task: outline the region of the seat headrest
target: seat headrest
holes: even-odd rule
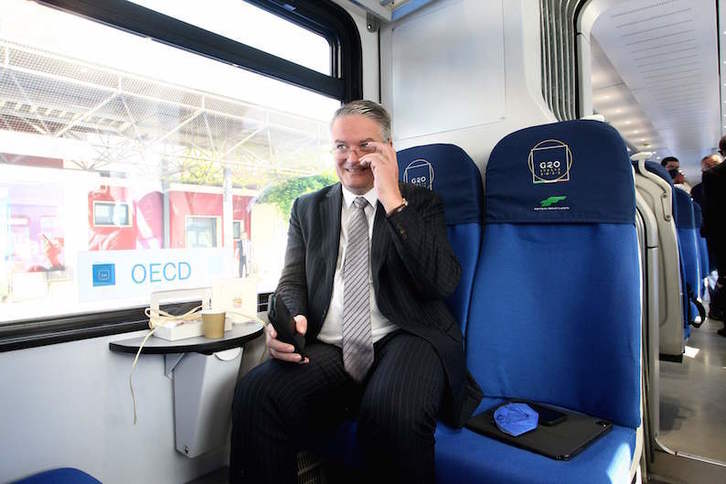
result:
[[[398,152],[399,178],[404,182],[424,187],[434,191],[444,203],[445,218],[447,225],[453,225],[469,223],[482,223],[482,187],[480,171],[469,156],[459,147],[449,144],[429,144],[405,149]]]
[[[665,181],[673,188],[673,182],[671,177],[667,171],[663,166],[658,163],[651,161],[646,161],[645,164],[646,170],[657,175]],[[633,163],[637,167],[637,163]]]
[[[508,135],[495,146],[486,168],[486,223],[634,223],[635,211],[635,192],[632,170],[625,143],[615,129],[602,122],[589,120],[575,120],[526,128]]]

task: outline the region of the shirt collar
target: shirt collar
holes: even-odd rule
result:
[[[346,208],[350,208],[354,201],[358,196],[363,196],[368,201],[371,206],[375,209],[378,200],[375,188],[371,188],[368,192],[362,195],[357,195],[348,190],[346,187],[341,185],[343,194],[343,200]]]

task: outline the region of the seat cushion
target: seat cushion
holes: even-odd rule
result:
[[[614,425],[611,431],[593,443],[570,461],[558,461],[527,451],[513,447],[498,441],[475,433],[467,429],[455,429],[439,422],[435,434],[436,443],[435,452],[436,478],[438,483],[481,483],[485,482],[508,483],[531,483],[535,482],[568,483],[626,482],[629,476],[631,463],[635,449],[636,432],[632,429]],[[356,441],[357,421],[347,420],[332,433],[326,433],[313,447],[323,458],[351,469],[363,468],[363,458]],[[503,399],[485,398],[474,413],[477,414],[502,403]]]
[[[636,444],[636,430],[614,425],[611,430],[569,461],[558,461],[526,450],[520,449],[466,429],[455,429],[439,423],[435,434],[436,440],[435,462],[437,483],[520,483],[524,484],[539,483],[613,483],[628,482]],[[485,399],[475,413],[480,413],[502,401],[494,399]]]

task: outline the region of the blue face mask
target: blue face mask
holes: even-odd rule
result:
[[[522,403],[508,403],[497,408],[494,413],[494,421],[498,428],[503,432],[516,437],[536,428],[538,424],[538,413],[526,404]]]

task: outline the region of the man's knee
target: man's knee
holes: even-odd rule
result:
[[[433,439],[433,435],[436,425],[436,418],[437,408],[429,401],[407,401],[391,392],[387,395],[376,398],[370,398],[361,403],[359,414],[359,431],[376,439],[384,439],[393,444],[399,440],[417,437],[426,440]]]

